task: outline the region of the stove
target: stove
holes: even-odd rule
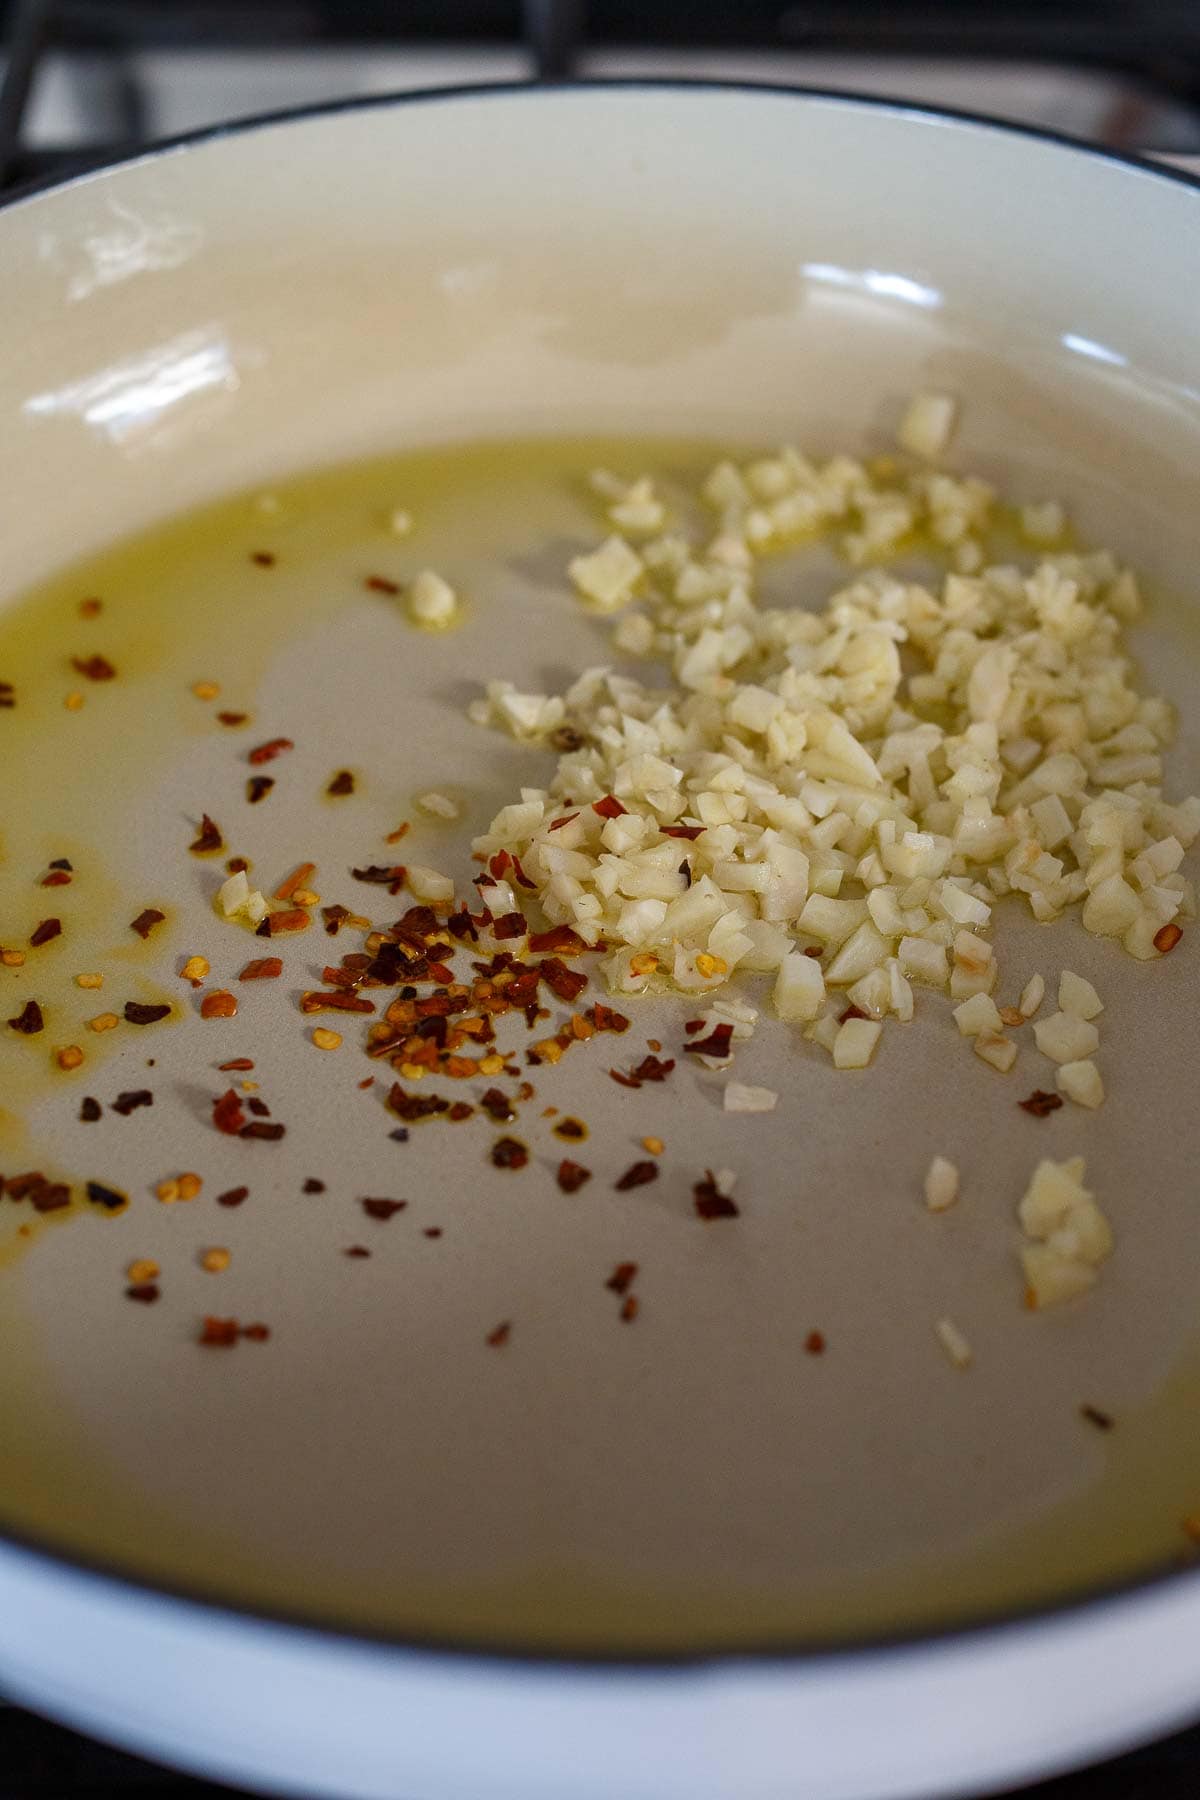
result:
[[[0,0],[0,190],[87,168],[147,143],[238,117],[350,97],[462,84],[628,76],[718,78],[848,89],[986,113],[1131,150],[1158,154],[1200,171],[1200,8],[1190,0],[814,0],[642,0],[409,0],[402,8],[383,0],[109,0]],[[235,1793],[125,1755],[6,1704],[0,1696],[0,1800],[149,1797],[159,1800],[216,1800]],[[1200,1792],[1199,1726],[1108,1763],[1023,1790],[1027,1800],[1193,1800]]]

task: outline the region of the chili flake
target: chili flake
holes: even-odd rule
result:
[[[516,1170],[527,1166],[529,1154],[525,1146],[518,1140],[509,1136],[503,1136],[493,1145],[490,1155],[491,1162],[498,1168]]]
[[[813,1330],[807,1336],[804,1343],[805,1352],[810,1355],[817,1356],[824,1354],[826,1346],[825,1336],[818,1330]]]
[[[89,1095],[82,1100],[79,1116],[80,1122],[96,1122],[102,1117],[102,1109],[98,1101]]]
[[[330,781],[325,790],[328,797],[344,797],[353,794],[355,790],[355,777],[350,770],[343,769],[337,772]]]
[[[717,1025],[709,1036],[698,1040],[694,1039],[683,1046],[685,1052],[705,1055],[718,1059],[729,1057],[733,1030],[732,1023],[722,1023]]]
[[[406,867],[402,865],[386,866],[371,865],[360,868],[351,868],[353,878],[363,883],[386,886],[392,894],[398,894],[403,887],[407,877]]]
[[[71,662],[73,667],[86,678],[93,681],[107,681],[115,678],[117,672],[114,666],[102,655],[96,654],[86,658],[72,657]]]
[[[230,1208],[240,1206],[248,1196],[250,1190],[243,1185],[226,1191],[216,1197],[216,1202],[219,1206]]]
[[[706,1172],[705,1178],[693,1185],[694,1204],[697,1215],[706,1222],[740,1216],[740,1210],[732,1199],[720,1191],[711,1170]]]
[[[302,1192],[307,1195],[314,1195],[326,1192],[326,1185],[321,1179],[309,1177],[305,1180],[302,1187]]]
[[[652,1161],[637,1161],[614,1183],[615,1190],[624,1192],[657,1180],[660,1173],[659,1165]]]
[[[278,1141],[284,1137],[286,1129],[282,1123],[254,1120],[242,1126],[238,1134],[243,1139],[267,1141]]]
[[[220,828],[207,813],[203,813],[199,833],[189,847],[190,852],[194,854],[206,854],[218,851],[225,847]]]
[[[270,762],[282,753],[294,749],[294,742],[282,736],[265,742],[248,752],[248,762],[254,766],[259,766]]]
[[[600,816],[606,819],[611,819],[626,815],[627,809],[611,794],[592,804],[592,810]]]
[[[240,1097],[234,1089],[230,1088],[213,1103],[213,1124],[220,1131],[229,1135],[239,1135],[246,1123]]]
[[[264,934],[259,927],[260,933],[271,937],[307,929],[312,922],[310,913],[299,907],[280,912],[269,914],[263,922],[268,928]]]
[[[236,996],[228,990],[214,990],[204,996],[200,1006],[201,1017],[205,1019],[218,1018],[230,1018],[236,1016],[238,1005]]]
[[[158,1022],[171,1014],[173,1008],[168,1004],[147,1004],[127,1001],[122,1012],[127,1022],[143,1025]]]
[[[240,973],[238,979],[244,981],[278,978],[282,973],[283,966],[280,957],[267,957],[252,960],[246,964]]]
[[[40,1007],[36,1001],[31,999],[25,1005],[20,1013],[7,1021],[10,1027],[16,1031],[25,1035],[31,1035],[41,1032],[44,1027],[44,1018]]]
[[[556,1174],[556,1180],[559,1187],[564,1193],[575,1193],[592,1178],[592,1171],[568,1158],[560,1162]]]
[[[29,940],[31,947],[39,947],[61,935],[62,929],[61,921],[57,918],[51,917],[40,922],[31,935]]]
[[[662,835],[674,838],[693,841],[701,835],[706,828],[702,825],[694,825],[677,824],[661,826]]]
[[[367,590],[391,596],[399,595],[401,591],[399,584],[387,577],[377,574],[371,574],[364,577],[363,584]]]
[[[363,1198],[360,1203],[367,1216],[382,1222],[387,1222],[397,1213],[407,1207],[407,1201],[382,1198]]]
[[[165,914],[157,909],[147,908],[140,913],[131,923],[131,928],[144,940],[148,938],[151,931],[159,924],[165,921]]]
[[[504,1321],[499,1324],[487,1335],[486,1342],[489,1347],[497,1348],[506,1345],[511,1335],[511,1321]]]
[[[1018,1102],[1019,1106],[1033,1117],[1041,1118],[1062,1107],[1064,1099],[1058,1094],[1035,1089],[1026,1099]]]
[[[95,1181],[87,1181],[85,1190],[88,1200],[108,1211],[113,1213],[123,1210],[128,1204],[128,1196],[114,1189]]]
[[[250,804],[255,804],[262,800],[275,784],[274,778],[258,775],[247,779],[247,799]]]
[[[249,716],[246,712],[228,711],[219,711],[216,716],[219,722],[226,727],[233,728],[239,727],[247,722]]]
[[[72,874],[67,869],[51,867],[50,871],[41,881],[40,885],[44,888],[56,887],[70,884],[72,880]]]
[[[1085,1403],[1081,1405],[1079,1410],[1082,1418],[1100,1430],[1106,1432],[1114,1429],[1115,1421],[1110,1414],[1090,1404]]]
[[[573,1116],[566,1116],[557,1122],[552,1129],[555,1136],[566,1141],[583,1141],[588,1135],[587,1126],[580,1120]]]
[[[617,1264],[612,1274],[605,1284],[606,1288],[619,1295],[624,1295],[632,1283],[638,1272],[638,1264],[631,1261],[625,1261]]]
[[[276,553],[263,550],[256,550],[250,553],[250,560],[257,566],[265,568],[273,567],[277,560]]]
[[[623,1322],[631,1322],[637,1317],[639,1310],[639,1302],[637,1296],[633,1294],[629,1294],[624,1297],[619,1316]]]
[[[144,1281],[131,1284],[125,1289],[126,1297],[134,1301],[145,1303],[154,1303],[160,1296],[160,1290],[156,1282],[150,1281]]]
[[[241,1057],[228,1060],[216,1066],[220,1072],[233,1072],[252,1071],[255,1066],[252,1059]]]
[[[118,1094],[112,1104],[113,1112],[119,1112],[122,1118],[127,1118],[140,1107],[152,1107],[156,1100],[148,1087],[133,1087],[128,1093]]]
[[[344,1248],[343,1253],[346,1257],[356,1259],[370,1258],[371,1252],[368,1248],[357,1244]]]

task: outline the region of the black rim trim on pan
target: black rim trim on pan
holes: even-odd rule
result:
[[[1188,1568],[1180,1556],[1116,1583],[1078,1589],[999,1612],[975,1614],[949,1623],[841,1640],[801,1639],[755,1647],[713,1639],[686,1650],[594,1650],[517,1644],[432,1633],[393,1631],[279,1607],[249,1604],[232,1595],[154,1579],[143,1573],[51,1542],[0,1518],[0,1543],[106,1587],[133,1590],[159,1601],[179,1602],[232,1619],[240,1617],[354,1645],[446,1658],[604,1673],[637,1670],[670,1672],[716,1663],[766,1665],[823,1660],[848,1660],[937,1646],[1082,1615],[1170,1587],[1200,1588],[1200,1567]],[[827,102],[853,109],[957,124],[1055,146],[1092,161],[1108,163],[1200,193],[1200,176],[1047,129],[1023,125],[960,109],[938,107],[891,98],[795,85],[681,78],[620,78],[577,82],[475,84],[351,98],[261,114],[198,129],[69,174],[36,179],[0,197],[0,212],[128,167],[224,139],[311,119],[347,113],[460,100],[534,98],[580,91],[718,92]]]

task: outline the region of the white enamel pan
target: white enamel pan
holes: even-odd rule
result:
[[[580,1059],[553,1097],[587,1118],[598,1161],[662,1125],[681,1172],[647,1199],[597,1182],[586,1206],[488,1167],[469,1131],[414,1131],[402,1172],[409,1200],[448,1229],[426,1264],[398,1219],[354,1278],[329,1249],[332,1219],[397,1177],[384,1116],[331,1101],[326,1062],[248,1016],[237,1049],[265,1064],[290,1137],[255,1163],[255,1199],[235,1215],[157,1206],[147,1180],[201,1130],[210,1041],[193,1017],[157,1037],[156,1109],[108,1140],[134,1206],[47,1232],[0,1269],[0,1688],[15,1700],[154,1757],[269,1792],[376,1800],[862,1800],[987,1790],[1107,1754],[1200,1713],[1200,1583],[1180,1521],[1200,1511],[1197,980],[1194,946],[1145,968],[1067,924],[1012,949],[1088,975],[1106,995],[1106,1107],[1029,1122],[945,1032],[917,1024],[866,1077],[842,1077],[768,1027],[748,1050],[744,1077],[781,1090],[780,1109],[737,1139],[691,1074],[655,1108]],[[441,442],[599,434],[883,451],[913,390],[952,390],[964,408],[953,457],[1024,499],[1064,498],[1083,539],[1110,545],[1144,572],[1153,607],[1135,642],[1149,682],[1181,711],[1172,786],[1199,787],[1200,188],[1182,176],[990,122],[820,93],[636,84],[458,93],[336,108],[219,131],[7,204],[0,212],[0,606],[80,558],[190,508],[331,463]],[[527,777],[515,752],[466,731],[462,703],[487,674],[551,680],[601,647],[517,554],[474,591],[469,629],[377,656],[356,625],[253,672],[254,696],[319,770],[339,761],[393,772],[374,831],[402,795],[441,776],[486,810]],[[1035,1157],[1080,1152],[1114,1224],[1119,1251],[1089,1301],[1036,1318],[1021,1310],[1013,1211]],[[108,760],[74,770],[68,811],[103,840],[115,879],[170,862],[195,747],[180,741],[119,787]],[[219,1235],[235,1246],[229,1306],[269,1308],[272,1340],[217,1356],[193,1343],[201,1276],[150,1313],[123,1298],[123,1261]],[[25,1096],[9,1041],[0,1044],[0,1170],[29,1154],[81,1172],[99,1140],[52,1096]],[[696,1225],[683,1169],[739,1162],[738,1233]],[[934,1150],[964,1168],[964,1202],[935,1231],[918,1198]],[[620,1328],[597,1271],[628,1253],[642,1264],[642,1315]],[[149,1040],[104,1051],[103,1093],[138,1084]],[[970,1332],[974,1366],[952,1369],[930,1329],[948,1311]],[[264,806],[253,843],[264,863],[296,849]],[[0,835],[30,829],[0,770]],[[324,685],[316,747],[304,682],[319,667]],[[326,1211],[296,1198],[310,1172],[328,1179]],[[503,1356],[483,1345],[487,1326],[518,1320]],[[637,1033],[678,1031],[662,1008],[637,1017]],[[0,865],[0,904],[16,904],[12,862]],[[1117,1421],[1102,1433],[1080,1416],[1089,1403]]]

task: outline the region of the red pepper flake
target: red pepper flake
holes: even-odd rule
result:
[[[717,1058],[729,1057],[733,1030],[732,1023],[721,1023],[716,1026],[708,1037],[687,1043],[683,1048],[686,1053],[702,1054]]]
[[[666,825],[661,828],[663,835],[668,837],[693,841],[699,837],[707,827],[701,825]]]
[[[598,1032],[609,1031],[618,1034],[622,1034],[629,1029],[630,1022],[628,1018],[598,1000],[586,1015]]]
[[[249,716],[246,712],[230,711],[219,711],[216,716],[221,724],[229,728],[236,728],[247,723]]]
[[[102,1117],[102,1111],[99,1102],[90,1096],[85,1096],[82,1102],[79,1117],[82,1122],[96,1122]]]
[[[1035,1089],[1026,1099],[1018,1102],[1019,1107],[1034,1117],[1041,1118],[1062,1107],[1064,1099],[1058,1094]]]
[[[15,707],[16,701],[15,692],[12,684],[6,681],[0,681],[0,708],[11,709]]]
[[[660,1172],[659,1165],[653,1161],[647,1160],[633,1163],[630,1167],[614,1184],[615,1190],[625,1192],[657,1180]]]
[[[450,1122],[462,1122],[473,1115],[475,1108],[467,1102],[460,1101],[452,1104],[447,1115]]]
[[[562,828],[579,817],[579,812],[575,812],[562,816],[550,822],[548,829],[554,831]]]
[[[655,1055],[647,1055],[635,1068],[632,1073],[641,1082],[663,1082],[676,1066],[673,1059],[659,1060]]]
[[[487,1335],[486,1342],[489,1347],[498,1348],[507,1344],[510,1338],[512,1328],[511,1321],[504,1321],[499,1324]]]
[[[509,1122],[517,1116],[516,1111],[506,1095],[496,1087],[490,1087],[483,1095],[480,1102],[482,1109],[498,1122]]]
[[[219,1072],[247,1072],[253,1070],[255,1066],[252,1059],[242,1057],[232,1059],[217,1065]]]
[[[277,560],[276,554],[272,552],[263,550],[256,550],[250,553],[250,560],[257,566],[265,568],[273,567]]]
[[[153,1280],[128,1286],[125,1291],[126,1297],[134,1301],[145,1303],[154,1303],[160,1296],[160,1288]]]
[[[572,1004],[587,986],[587,977],[582,972],[569,969],[556,957],[549,957],[534,965],[540,978],[557,998],[567,1004]]]
[[[500,916],[494,920],[491,928],[496,938],[502,940],[516,938],[526,935],[528,928],[523,914],[517,910]]]
[[[216,1203],[220,1206],[228,1208],[238,1207],[248,1198],[249,1190],[247,1186],[240,1186],[231,1189],[217,1196]]]
[[[128,1198],[124,1193],[94,1181],[87,1181],[85,1190],[88,1200],[110,1212],[122,1211],[128,1204]]]
[[[266,957],[252,960],[246,964],[240,973],[238,979],[244,981],[278,978],[282,973],[283,966],[280,957]]]
[[[619,1295],[624,1295],[631,1285],[638,1272],[639,1265],[634,1261],[619,1262],[605,1285],[607,1289]]]
[[[29,942],[32,947],[39,947],[61,935],[62,929],[61,921],[57,918],[47,918],[39,923],[30,937]]]
[[[102,655],[97,654],[86,658],[72,657],[71,662],[73,667],[86,678],[93,681],[106,681],[114,679],[117,673],[115,667]]]
[[[579,1119],[570,1115],[563,1118],[552,1128],[555,1135],[564,1141],[579,1142],[585,1140],[588,1134],[587,1126]]]
[[[399,842],[406,836],[410,829],[410,822],[404,821],[392,832],[386,836],[384,841],[389,844],[393,844]]]
[[[576,1192],[592,1178],[592,1171],[569,1159],[562,1159],[556,1173],[556,1180],[559,1187],[563,1192],[568,1194]]]
[[[198,834],[188,848],[192,854],[205,854],[217,851],[223,848],[224,844],[220,828],[208,814],[204,812]]]
[[[70,884],[72,880],[72,874],[65,869],[52,867],[50,872],[43,878],[40,884],[43,888],[57,887]]]
[[[627,809],[611,794],[592,804],[592,810],[598,815],[606,819],[611,819],[626,815]]]
[[[237,856],[227,859],[225,866],[227,871],[230,875],[240,872],[249,870],[250,864],[245,857]]]
[[[99,615],[103,606],[103,602],[99,597],[90,596],[80,600],[78,609],[81,616],[86,617],[94,617]]]
[[[1154,935],[1152,941],[1155,949],[1161,953],[1166,954],[1173,950],[1180,941],[1183,934],[1182,929],[1173,921],[1162,926]]]
[[[355,778],[352,771],[344,769],[339,771],[332,777],[325,790],[328,797],[345,797],[353,794],[355,790]]]
[[[327,1185],[320,1179],[310,1177],[305,1180],[302,1187],[302,1192],[307,1195],[314,1195],[324,1193]]]
[[[286,1128],[282,1123],[254,1120],[241,1127],[237,1135],[242,1139],[277,1142],[284,1137]]]
[[[248,760],[251,765],[258,766],[271,762],[281,754],[290,751],[295,747],[293,741],[284,737],[279,737],[265,742],[248,752]]]
[[[684,1030],[688,1034],[692,1034],[704,1028],[704,1022],[702,1019],[696,1019],[685,1022]]]
[[[34,1210],[41,1215],[66,1208],[70,1203],[70,1188],[64,1183],[54,1183],[41,1180],[29,1191],[28,1197]]]
[[[1106,1432],[1112,1430],[1116,1424],[1113,1416],[1091,1404],[1084,1403],[1079,1407],[1081,1417],[1099,1430]]]
[[[395,1083],[390,1091],[387,1100],[388,1107],[409,1123],[448,1111],[450,1102],[435,1094],[417,1095],[409,1093],[400,1083]]]
[[[612,1067],[609,1072],[610,1078],[620,1085],[629,1089],[640,1089],[641,1083],[636,1077]]]
[[[240,1327],[235,1319],[223,1319],[209,1316],[204,1318],[198,1341],[204,1345],[210,1346],[231,1347],[236,1344],[240,1335]]]
[[[817,1356],[824,1354],[826,1347],[826,1340],[823,1334],[818,1330],[813,1330],[807,1336],[804,1343],[805,1352],[810,1355]]]
[[[509,1136],[503,1136],[496,1141],[491,1150],[490,1159],[495,1166],[502,1169],[518,1170],[526,1166],[529,1159],[528,1149],[518,1140]]]
[[[639,1302],[637,1296],[633,1294],[629,1294],[624,1297],[619,1316],[622,1322],[632,1322],[638,1316],[639,1308]]]
[[[407,1207],[408,1201],[383,1198],[363,1198],[360,1203],[365,1213],[370,1217],[381,1222],[387,1222],[397,1213]]]
[[[246,1103],[249,1111],[256,1117],[270,1117],[270,1108],[266,1103],[256,1096],[251,1096]]]
[[[312,921],[311,916],[305,908],[299,907],[268,914],[255,934],[272,937],[296,932],[308,928]],[[266,932],[261,928],[267,926]]]
[[[350,869],[353,878],[366,884],[386,886],[393,895],[400,892],[407,878],[407,868],[402,865],[384,866],[378,865],[369,865],[364,867]]]
[[[236,1090],[230,1088],[213,1103],[213,1125],[221,1132],[232,1136],[239,1135],[246,1123],[241,1099]]]
[[[267,1342],[271,1336],[270,1328],[263,1323],[256,1322],[241,1328],[241,1335],[248,1340],[254,1342]]]
[[[721,1192],[710,1169],[701,1181],[694,1184],[693,1194],[696,1213],[704,1222],[740,1216],[740,1210],[732,1199]]]
[[[581,954],[588,948],[584,939],[568,925],[558,925],[547,931],[531,934],[528,947],[531,953],[540,955],[544,953],[553,952],[569,956]]]
[[[111,1109],[120,1115],[126,1117],[139,1108],[153,1106],[154,1098],[152,1091],[143,1089],[121,1092],[111,1104]]]
[[[25,1035],[31,1035],[41,1032],[44,1027],[44,1018],[40,1007],[36,1001],[31,999],[25,1005],[20,1013],[7,1021],[10,1028]]]
[[[301,1011],[308,1014],[330,1010],[362,1014],[372,1014],[375,1010],[374,1003],[345,989],[330,991],[310,991],[302,994],[300,1004]]]
[[[140,913],[131,923],[131,929],[137,933],[143,940],[147,939],[154,927],[163,922],[166,915],[157,909],[147,908]]]
[[[820,946],[809,946],[804,949],[803,953],[805,956],[815,960],[820,960],[822,953]]]
[[[171,1014],[173,1008],[168,1004],[148,1004],[129,1001],[124,1006],[123,1015],[127,1022],[143,1025],[158,1022]]]
[[[355,1244],[344,1249],[343,1253],[346,1257],[354,1259],[363,1259],[371,1257],[371,1251],[367,1248],[361,1245]]]
[[[274,778],[259,775],[248,778],[246,791],[247,801],[251,804],[256,804],[263,799],[275,784]]]
[[[363,584],[367,590],[392,596],[397,596],[401,590],[399,584],[387,577],[376,574],[365,576]]]

